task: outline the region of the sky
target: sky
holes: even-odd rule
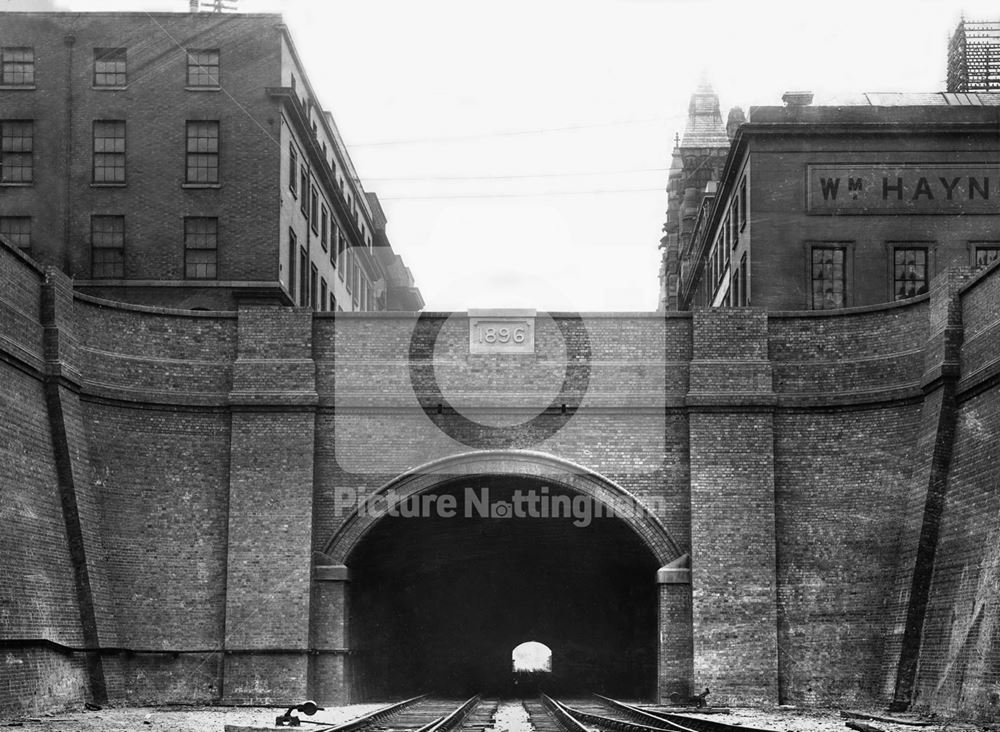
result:
[[[365,189],[378,193],[387,215],[389,241],[411,269],[429,310],[455,311],[489,307],[534,308],[540,311],[647,311],[657,308],[660,229],[665,219],[667,170],[675,134],[682,133],[690,94],[703,76],[717,89],[724,115],[730,107],[778,103],[786,90],[814,90],[817,104],[844,94],[873,91],[944,91],[948,38],[963,13],[967,19],[1000,19],[1000,4],[983,0],[840,0],[836,2],[703,0],[238,0],[240,11],[282,13],[320,103],[334,115]],[[0,0],[0,9],[186,11],[189,0]]]

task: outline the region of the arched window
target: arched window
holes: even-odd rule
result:
[[[512,665],[514,673],[529,673],[552,672],[552,652],[550,648],[538,641],[527,641],[514,648],[512,652]]]

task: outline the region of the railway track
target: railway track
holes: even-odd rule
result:
[[[582,699],[556,700],[542,693],[540,698],[500,703],[495,700],[484,700],[477,696],[464,700],[435,698],[424,696],[411,698],[379,709],[345,723],[330,725],[310,720],[301,720],[315,732],[505,732],[509,729],[539,732],[775,732],[732,724],[693,715],[643,708],[598,695]]]
[[[484,701],[478,696],[465,700],[445,699],[420,696],[392,704],[343,723],[327,725],[321,722],[304,719],[298,721],[308,724],[311,732],[483,732],[490,725],[497,706],[497,701]]]
[[[542,698],[522,700],[522,703],[528,715],[529,720],[535,732],[591,732],[587,727],[561,709],[548,697],[543,695]]]
[[[588,699],[559,701],[543,695],[543,702],[564,725],[567,732],[597,731],[602,732],[770,732],[774,731],[731,724],[699,716],[646,709],[598,695]],[[570,724],[579,725],[571,729]]]

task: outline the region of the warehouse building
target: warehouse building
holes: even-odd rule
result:
[[[390,300],[409,310],[423,305],[409,271],[393,258],[376,200],[363,188],[332,115],[321,106],[280,15],[196,13],[5,13],[1,31],[0,125],[3,140],[0,187],[0,233],[41,263],[61,267],[82,291],[116,300],[197,309],[230,309],[243,296],[327,310],[383,310]]]
[[[814,107],[810,93],[788,93],[783,106],[751,107],[746,123],[738,126],[718,180],[705,183],[697,204],[688,205],[692,234],[676,239],[677,281],[675,307],[683,310],[701,306],[758,306],[773,310],[819,310],[878,304],[926,294],[931,279],[950,265],[984,266],[1000,255],[1000,140],[996,133],[1000,119],[1000,95],[970,94],[866,94],[846,105]]]

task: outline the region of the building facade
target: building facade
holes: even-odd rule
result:
[[[866,95],[856,104],[844,106],[812,106],[809,94],[787,94],[785,107],[751,107],[747,122],[738,127],[719,179],[703,191],[690,239],[679,242],[678,308],[756,305],[772,310],[825,310],[890,302],[925,295],[932,278],[950,265],[983,266],[1000,256],[1000,140],[997,136],[1000,97],[993,95]]]
[[[663,229],[664,234],[660,241],[661,254],[659,310],[676,309],[679,271],[679,251],[687,248],[692,237],[695,221],[708,183],[718,178],[730,145],[730,139],[722,120],[718,96],[707,82],[703,81],[690,100],[687,120],[683,136],[676,137],[668,177],[666,219]]]
[[[0,107],[3,142],[0,187],[0,233],[40,262],[62,268],[82,291],[111,299],[201,309],[232,309],[241,297],[263,298],[323,310],[384,310],[390,292],[397,286],[412,290],[413,283],[391,281],[375,255],[376,222],[371,199],[363,189],[332,116],[321,107],[279,15],[172,13],[4,13],[0,41],[3,62]]]
[[[1000,92],[1000,21],[966,21],[963,17],[950,40],[948,49],[947,92]]]

